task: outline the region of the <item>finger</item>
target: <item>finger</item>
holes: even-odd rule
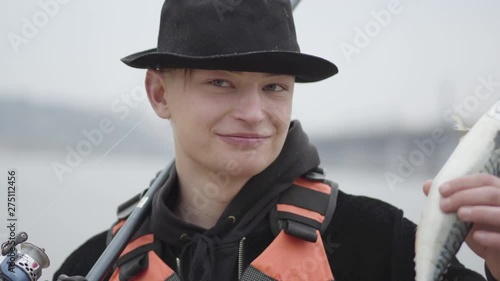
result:
[[[454,193],[459,191],[477,187],[480,186],[496,186],[500,187],[500,179],[496,176],[484,173],[479,173],[475,174],[468,175],[451,180],[441,185],[439,189],[442,196],[447,197]]]
[[[484,186],[471,189],[463,190],[463,191],[455,193],[449,197],[443,198],[440,201],[441,209],[445,212],[454,212],[458,210],[458,208],[465,206],[500,206],[500,188],[495,187],[491,186]]]
[[[423,187],[423,191],[426,196],[427,196],[430,190],[432,184],[432,180],[428,180],[424,182]]]
[[[492,248],[498,250],[500,250],[500,233],[488,231],[479,230],[473,233],[473,239],[479,244],[488,248]]]
[[[459,219],[465,222],[471,222],[477,225],[486,225],[490,227],[500,228],[500,207],[490,206],[467,206],[463,207],[460,207],[457,212]]]

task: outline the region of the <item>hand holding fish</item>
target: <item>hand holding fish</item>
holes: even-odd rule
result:
[[[446,213],[457,212],[459,219],[465,222],[469,222],[473,224],[472,228],[467,236],[466,241],[468,245],[476,254],[484,259],[490,271],[495,279],[500,280],[500,178],[486,173],[478,173],[457,178],[440,185],[439,191],[442,197],[440,204],[442,211]],[[424,183],[423,189],[426,196],[429,192],[432,181],[428,181]]]
[[[483,258],[495,279],[500,280],[500,150],[500,101],[498,101],[472,126],[466,135],[462,137],[458,145],[433,180],[424,184],[424,190],[428,197],[416,232],[415,249],[415,269],[417,281],[438,281],[443,278],[462,242],[466,241],[476,254]]]

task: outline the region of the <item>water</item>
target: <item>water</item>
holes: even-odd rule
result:
[[[170,159],[149,158],[137,156],[131,157],[109,155],[100,161],[98,157],[84,158],[80,166],[75,167],[73,171],[63,175],[63,182],[59,181],[50,163],[63,160],[64,156],[51,153],[20,153],[2,152],[0,165],[2,173],[6,173],[7,169],[14,168],[18,170],[18,193],[16,203],[18,221],[16,227],[17,231],[26,231],[30,236],[29,241],[45,249],[51,260],[51,266],[45,270],[41,280],[51,280],[53,274],[69,254],[91,236],[109,228],[116,218],[116,206],[143,190],[158,171],[164,168]],[[326,169],[329,178],[338,183],[343,191],[351,194],[364,195],[381,199],[402,209],[408,218],[415,222],[419,221],[425,198],[421,190],[422,182],[427,179],[416,175],[409,178],[397,188],[390,189],[381,170],[366,170],[344,169],[337,167],[330,167]],[[473,254],[465,245],[459,253],[458,257],[466,266],[483,274],[483,260]],[[7,208],[6,200],[2,199],[0,203],[0,217],[6,225]],[[7,237],[6,227],[0,227],[0,238],[4,241]],[[0,194],[0,198],[6,198],[7,194],[6,190]]]

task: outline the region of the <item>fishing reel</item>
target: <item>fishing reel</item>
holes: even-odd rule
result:
[[[31,243],[27,242],[28,236],[26,232],[20,232],[12,239],[10,239],[1,245],[0,266],[0,281],[36,281],[41,277],[42,269],[46,268],[50,265],[50,261],[43,248],[40,248]],[[16,248],[20,244],[20,251]]]

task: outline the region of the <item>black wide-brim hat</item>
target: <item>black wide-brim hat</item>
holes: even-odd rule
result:
[[[165,0],[162,10],[157,48],[144,51],[130,55],[121,60],[126,64],[135,68],[150,68],[154,69],[173,68],[213,69],[235,71],[244,71],[294,75],[297,82],[313,82],[325,79],[338,73],[337,67],[331,62],[322,58],[302,53],[297,42],[290,0]]]

